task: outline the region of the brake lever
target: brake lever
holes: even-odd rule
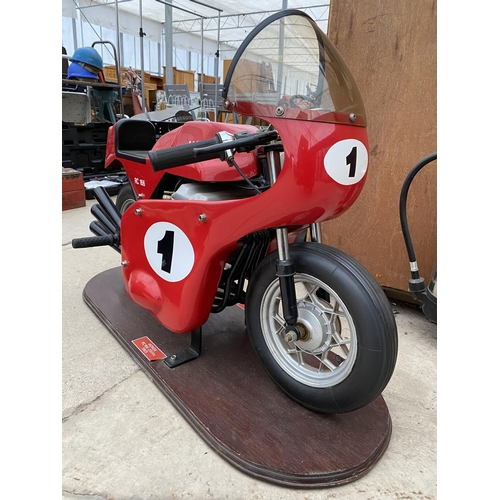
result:
[[[235,148],[234,151],[240,153],[248,153],[254,150],[256,146],[249,145],[247,146],[240,146]],[[235,140],[242,139],[246,137],[251,135],[250,132],[246,131],[241,131],[243,132],[238,132],[234,134],[234,138]]]

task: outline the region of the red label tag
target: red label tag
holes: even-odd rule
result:
[[[142,352],[149,361],[165,359],[166,355],[146,336],[146,337],[139,338],[132,341],[135,346]]]

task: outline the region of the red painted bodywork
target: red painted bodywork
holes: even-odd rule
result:
[[[115,124],[109,128],[106,149],[105,168],[115,167],[118,161],[124,168],[137,195],[142,195],[146,198],[150,198],[166,171],[154,172],[148,161],[146,165],[127,159],[117,157],[115,151]],[[254,126],[225,124],[226,123],[193,121],[186,123],[180,127],[169,132],[159,138],[153,149],[162,149],[192,142],[213,139],[217,132],[226,131],[233,133],[245,131],[252,133],[259,131]],[[216,159],[182,166],[169,170],[170,174],[197,181],[210,182],[216,182],[241,181],[241,177],[235,168],[230,167],[225,163]],[[251,178],[258,174],[258,169],[254,153],[243,153],[238,155],[238,165],[243,171],[247,177]]]
[[[226,201],[196,201],[148,199],[165,172],[154,173],[148,159],[146,164],[122,161],[131,180],[140,179],[134,186],[137,192],[146,195],[124,213],[121,225],[122,260],[128,263],[122,268],[125,287],[131,299],[150,312],[169,330],[179,333],[188,332],[204,324],[208,318],[226,260],[230,253],[238,247],[238,241],[247,234],[266,228],[285,226],[302,226],[335,218],[347,210],[360,194],[366,178],[366,174],[357,184],[341,185],[328,175],[323,164],[324,156],[332,145],[344,139],[358,139],[369,149],[365,127],[313,120],[287,119],[286,115],[282,118],[264,118],[278,130],[285,152],[282,170],[275,184],[263,193],[249,198]],[[188,276],[179,282],[167,282],[153,271],[145,255],[144,240],[146,232],[153,224],[160,221],[172,223],[182,229],[194,247],[194,265]],[[237,130],[256,130],[251,127],[209,122],[188,122],[181,127],[167,134],[158,141],[154,149],[214,137],[216,129],[225,130],[233,133]],[[200,180],[242,180],[236,170],[217,160],[172,169],[168,171]],[[258,170],[255,153],[235,154],[236,161],[251,175]],[[206,214],[206,222],[199,222],[199,214]],[[135,214],[141,208],[140,215]]]

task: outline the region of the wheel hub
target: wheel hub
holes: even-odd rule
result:
[[[297,327],[301,335],[301,339],[295,342],[296,346],[302,350],[314,354],[319,354],[328,350],[331,346],[331,342],[332,336],[329,321],[321,311],[313,304],[309,302],[301,302],[297,304],[298,314]]]

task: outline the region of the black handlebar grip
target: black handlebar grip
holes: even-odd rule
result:
[[[76,238],[72,240],[72,248],[84,248],[95,247],[100,246],[113,245],[115,241],[114,235],[106,235],[104,236],[98,236],[90,237]]]
[[[214,154],[217,152],[221,153],[227,149],[232,149],[238,151],[247,151],[256,147],[256,146],[266,144],[273,140],[277,139],[278,135],[276,131],[271,131],[267,132],[264,132],[252,134],[248,134],[227,142],[207,146],[199,147],[197,144],[194,149],[194,153],[197,158],[209,154]]]
[[[214,152],[200,156],[194,156],[194,149],[197,148],[215,145],[220,142],[216,136],[214,138],[206,140],[194,142],[187,144],[164,149],[149,151],[149,156],[152,168],[155,172],[172,168],[179,166],[185,165],[190,163],[194,163],[222,157],[220,152]]]

